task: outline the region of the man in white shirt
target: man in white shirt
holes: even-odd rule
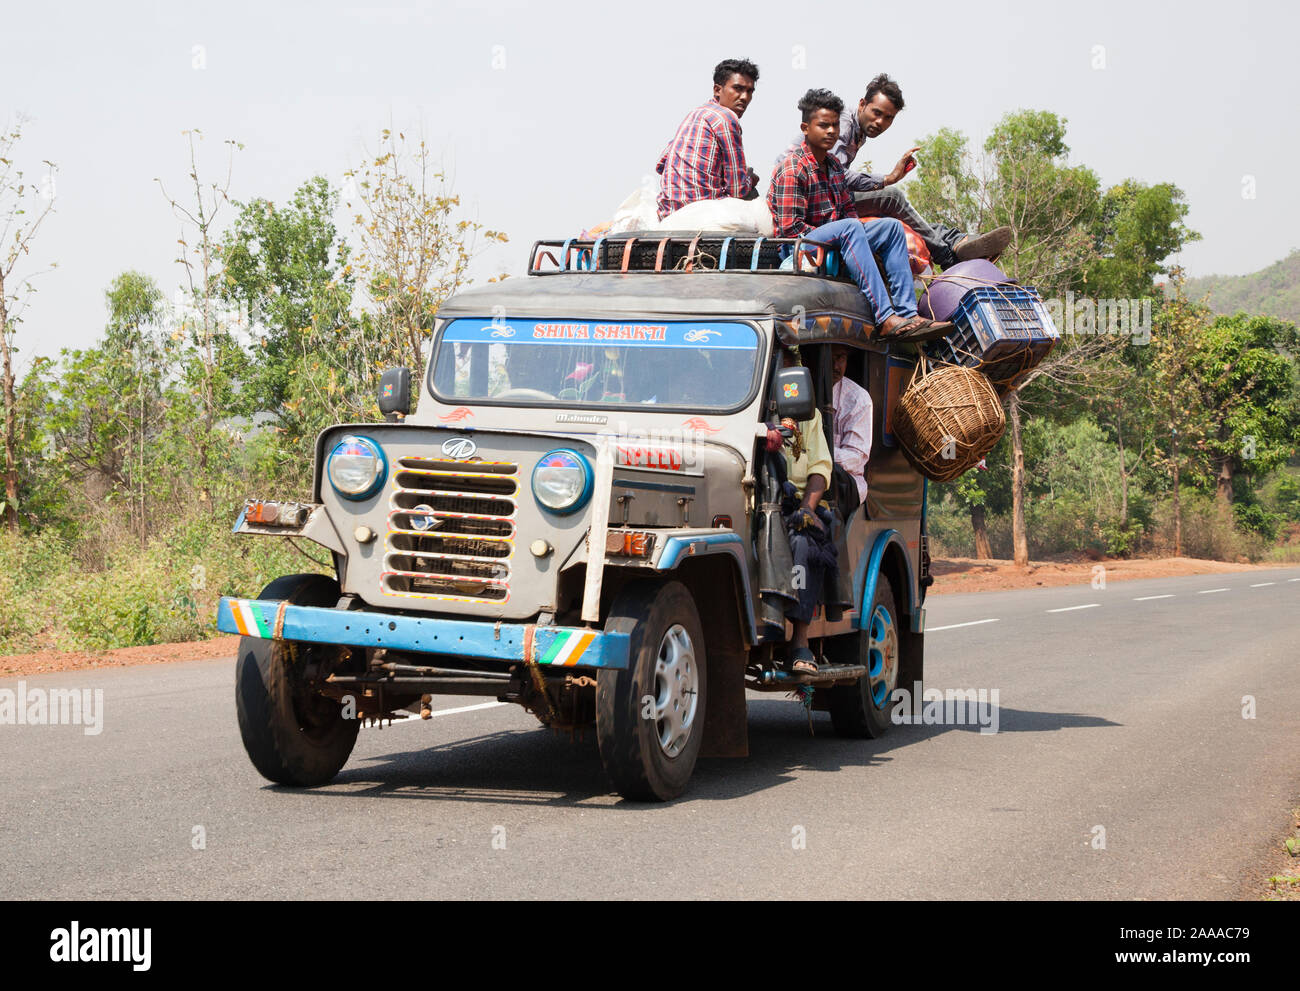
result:
[[[832,348],[834,460],[853,476],[861,502],[865,502],[867,491],[865,470],[870,454],[873,425],[873,405],[869,392],[846,377],[849,348],[838,345]]]

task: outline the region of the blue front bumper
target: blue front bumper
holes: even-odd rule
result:
[[[626,669],[628,665],[629,635],[589,629],[497,623],[291,605],[286,602],[223,597],[218,606],[217,627],[222,632],[262,638],[390,649],[503,662],[533,662],[559,667]]]

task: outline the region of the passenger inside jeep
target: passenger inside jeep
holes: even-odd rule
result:
[[[847,345],[832,345],[833,399],[834,417],[833,421],[834,457],[835,465],[842,468],[851,477],[857,496],[856,505],[865,503],[867,492],[866,469],[870,456],[873,426],[873,405],[869,391],[851,379],[847,373],[851,350]]]
[[[834,461],[819,412],[815,407],[811,418],[803,421],[783,420],[779,425],[768,424],[763,486],[763,504],[759,519],[760,586],[765,599],[764,619],[770,626],[778,616],[791,623],[792,632],[786,647],[786,665],[794,674],[817,673],[817,661],[809,645],[808,628],[819,605],[826,607],[828,614],[850,604],[839,581],[839,558],[843,518],[837,518],[824,502],[833,476]],[[786,349],[781,356],[785,367],[801,363],[796,349]],[[777,600],[783,600],[783,615],[769,608]]]

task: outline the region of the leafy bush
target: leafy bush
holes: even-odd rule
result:
[[[1109,521],[1101,526],[1101,537],[1105,553],[1114,557],[1127,558],[1136,552],[1145,536],[1145,528],[1142,522],[1131,518],[1126,524],[1115,520]]]
[[[927,511],[927,528],[931,557],[974,557],[974,537],[968,510],[958,506],[953,498],[945,492],[936,498],[932,488]]]
[[[1240,530],[1249,531],[1259,535],[1269,542],[1276,541],[1281,525],[1287,521],[1282,514],[1271,512],[1257,502],[1252,504],[1238,504],[1233,507],[1235,524]]]
[[[1290,474],[1283,474],[1277,481],[1271,494],[1276,509],[1286,522],[1300,522],[1300,478]]]
[[[280,574],[330,570],[309,560],[282,539],[232,536],[226,521],[236,514],[229,504],[220,513],[187,515],[141,549],[133,536],[120,533],[112,545],[98,548],[104,562],[103,570],[89,571],[80,565],[76,549],[54,537],[0,537],[0,654],[49,649],[100,649],[202,639],[215,635],[216,604],[221,595],[254,595]]]
[[[1240,532],[1234,525],[1232,517],[1224,513],[1214,497],[1207,494],[1188,492],[1182,496],[1182,554],[1186,557],[1227,561],[1248,561],[1261,559],[1267,551],[1268,542],[1258,534]],[[1174,554],[1174,526],[1172,501],[1168,500],[1160,504],[1156,514],[1156,526],[1153,548],[1158,554]]]
[[[1044,419],[1032,420],[1026,431],[1026,455],[1029,496],[1025,510],[1031,557],[1082,551],[1123,555],[1133,552],[1145,528],[1130,510],[1130,520],[1121,523],[1118,451],[1089,415],[1061,425]]]

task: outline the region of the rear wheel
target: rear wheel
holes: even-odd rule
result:
[[[236,669],[236,709],[243,744],[253,765],[264,777],[276,783],[295,786],[315,786],[332,780],[350,757],[361,724],[357,718],[344,719],[340,703],[313,690],[304,677],[304,669],[315,651],[338,649],[328,646],[242,637]],[[295,575],[278,578],[267,586],[258,598],[265,600],[286,600],[295,605],[331,607],[339,600],[339,586],[335,580],[321,575]]]
[[[694,768],[702,741],[707,698],[706,662],[703,633],[695,603],[681,582],[641,582],[629,584],[616,599],[604,629],[630,635],[629,666],[624,670],[601,670],[597,677],[596,731],[602,762],[616,789],[629,800],[666,801],[683,793]]]
[[[828,705],[835,731],[844,736],[878,738],[889,730],[894,690],[898,687],[902,655],[902,639],[907,632],[899,627],[900,620],[892,587],[887,577],[882,573],[877,580],[874,596],[864,627],[858,634],[828,638],[825,648],[827,657],[836,664],[862,664],[868,672],[853,685],[831,687],[828,693]]]

